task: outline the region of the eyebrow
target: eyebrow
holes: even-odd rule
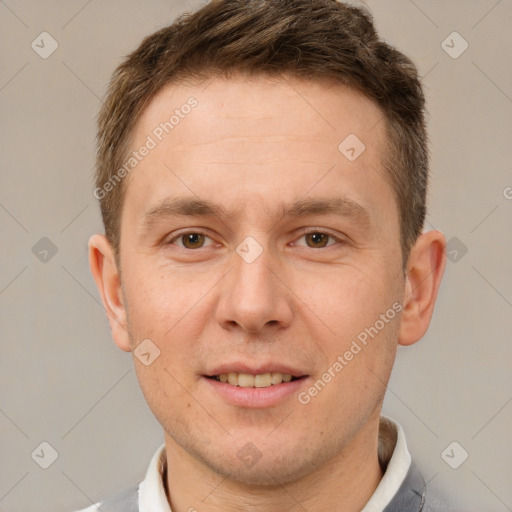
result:
[[[280,202],[277,216],[278,220],[288,217],[297,218],[315,215],[334,215],[348,218],[364,227],[368,227],[372,221],[367,209],[355,201],[341,197],[330,197],[328,198],[306,199],[299,200],[289,205]],[[223,222],[235,219],[235,214],[227,211],[221,206],[206,200],[190,197],[178,197],[176,198],[166,198],[148,210],[144,215],[141,227],[141,232],[147,232],[159,220],[171,217],[182,216],[199,217],[216,216]]]

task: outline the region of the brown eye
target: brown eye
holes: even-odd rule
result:
[[[328,234],[319,232],[311,232],[304,235],[307,243],[309,247],[318,248],[322,248],[326,246],[329,238],[331,237]]]
[[[205,239],[205,235],[201,233],[193,233],[191,232],[184,234],[180,237],[184,247],[188,249],[195,249],[200,248],[203,246]]]

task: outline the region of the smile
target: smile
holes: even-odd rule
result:
[[[290,374],[284,374],[279,372],[258,374],[256,375],[245,373],[229,372],[231,373],[224,373],[210,377],[222,383],[227,383],[234,386],[249,388],[251,387],[262,388],[289,382],[298,379]]]
[[[209,375],[203,375],[203,382],[209,387],[209,393],[225,402],[237,407],[262,409],[276,406],[297,395],[307,384],[310,379],[308,375],[294,376],[290,373],[272,372],[253,374],[238,372],[224,372],[219,374]]]

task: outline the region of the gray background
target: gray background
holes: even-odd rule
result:
[[[163,440],[161,429],[144,402],[135,377],[130,355],[116,349],[87,264],[87,237],[102,229],[97,203],[92,194],[95,117],[112,71],[143,37],[171,21],[179,13],[200,5],[200,1],[61,1],[9,0],[0,3],[1,72],[0,81],[1,148],[0,219],[2,242],[0,246],[0,512],[70,511],[142,480],[152,453]],[[512,374],[510,370],[512,319],[512,194],[511,149],[512,93],[512,4],[510,0],[453,1],[369,0],[381,35],[415,60],[424,79],[429,106],[432,159],[429,225],[441,229],[450,241],[450,256],[431,328],[421,343],[400,350],[383,411],[403,424],[409,446],[430,485],[450,495],[462,510],[494,512],[512,510]],[[48,31],[60,46],[51,56],[43,60],[30,46],[42,31]],[[30,455],[45,440],[60,454],[48,469],[42,469]],[[470,456],[458,469],[452,469],[440,455],[455,440]],[[455,30],[470,44],[467,50],[454,60],[440,44]],[[59,251],[45,256],[37,242],[47,236]],[[452,464],[460,459],[462,452],[458,446],[450,453]],[[456,52],[461,41],[447,39]]]

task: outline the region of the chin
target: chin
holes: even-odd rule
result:
[[[286,446],[282,439],[274,445],[267,441],[260,451],[251,443],[244,444],[241,448],[226,449],[219,453],[210,453],[197,454],[204,464],[216,473],[242,485],[273,488],[297,481],[313,472],[327,461],[332,453],[332,447],[318,445],[314,451],[309,441],[309,450],[303,445]],[[250,459],[251,454],[255,459]]]
[[[252,487],[271,488],[279,487],[299,480],[310,473],[313,469],[310,462],[302,461],[298,461],[296,456],[292,455],[289,459],[294,459],[292,466],[289,460],[274,460],[270,461],[262,459],[251,468],[246,467],[238,461],[233,461],[233,464],[218,464],[219,460],[212,469],[216,472],[240,484]]]

